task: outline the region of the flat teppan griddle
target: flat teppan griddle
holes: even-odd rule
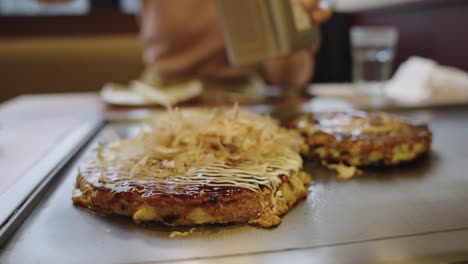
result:
[[[463,258],[468,250],[468,140],[468,110],[441,110],[427,113],[434,136],[433,152],[414,163],[390,169],[373,169],[350,181],[338,181],[331,172],[310,164],[306,165],[314,179],[309,196],[288,213],[279,227],[269,230],[246,226],[206,226],[197,228],[193,233],[185,237],[168,238],[171,231],[187,231],[183,228],[173,229],[159,226],[143,227],[134,225],[131,221],[123,218],[98,216],[72,205],[71,194],[79,163],[102,138],[100,132],[80,154],[67,163],[67,167],[56,175],[59,180],[47,188],[48,194],[40,202],[26,220],[1,250],[0,263],[130,263],[177,262],[198,263],[207,261],[211,263],[227,262],[232,263],[258,262],[281,263],[346,263],[373,263],[383,261],[439,255],[452,259]],[[105,126],[115,130],[123,137],[135,132],[135,124],[130,122],[110,122]]]

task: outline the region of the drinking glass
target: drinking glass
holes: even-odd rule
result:
[[[350,34],[351,38],[353,69],[352,78],[359,92],[368,95],[379,96],[383,95],[383,82],[389,79],[391,74],[392,68],[398,36],[398,30],[393,27],[378,27],[356,26],[351,28]]]

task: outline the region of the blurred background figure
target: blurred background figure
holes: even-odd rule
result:
[[[212,79],[226,79],[244,77],[258,70],[268,82],[282,86],[293,87],[301,87],[312,77],[315,51],[319,47],[310,47],[312,50],[303,50],[287,56],[270,60],[259,65],[231,66],[228,61],[221,29],[216,10],[215,1],[182,0],[176,1],[165,1],[141,0],[139,21],[144,48],[144,56],[145,64],[151,67],[154,71],[171,76],[179,76],[194,75],[198,77]],[[303,0],[304,5],[310,10],[310,16],[313,23],[320,24],[326,21],[331,15],[330,8],[320,9],[317,5],[319,1],[311,0]]]
[[[316,56],[315,75],[311,75],[313,63],[310,55],[303,52],[284,58],[259,65],[237,68],[230,67],[225,58],[220,31],[215,25],[216,13],[210,0],[198,5],[176,1],[161,1],[103,0],[99,1],[79,0],[63,3],[59,0],[47,0],[43,3],[27,0],[0,0],[0,69],[3,87],[0,100],[5,100],[20,94],[33,93],[83,91],[99,91],[105,82],[127,83],[141,75],[147,65],[166,75],[186,75],[195,74],[209,78],[233,78],[258,69],[268,81],[276,84],[331,83],[351,81],[352,61],[349,30],[353,26],[391,26],[398,30],[399,38],[395,48],[394,61],[391,76],[402,62],[415,55],[435,60],[441,64],[468,70],[465,48],[468,44],[468,38],[461,25],[466,24],[467,0],[419,0],[383,1],[345,0],[334,1],[336,10],[330,20],[322,25],[322,45]],[[199,41],[193,42],[194,33],[200,35]],[[134,16],[140,12],[138,21]],[[170,26],[162,21],[174,23]],[[142,43],[139,38],[140,31]]]
[[[304,86],[311,79],[314,68],[314,56],[318,47],[314,46],[280,57],[249,65],[237,66],[230,65],[228,59],[222,31],[214,0],[204,1],[192,0],[166,1],[142,0],[138,18],[140,29],[140,34],[144,48],[144,61],[147,68],[144,75],[141,79],[145,83],[162,91],[167,91],[169,87],[176,85],[180,87],[184,83],[189,86],[194,84],[189,80],[201,80],[204,89],[217,94],[218,99],[230,95],[230,99],[220,101],[257,102],[263,98],[265,82],[287,89],[297,89]],[[329,19],[331,15],[331,7],[319,8],[319,1],[313,0],[301,0],[303,7],[308,10],[309,19],[314,24],[318,25]]]
[[[249,87],[250,75],[258,71],[267,82],[284,87],[302,87],[309,81],[313,73],[314,63],[313,58],[318,47],[312,47],[281,58],[276,58],[259,65],[249,65],[242,67],[237,67],[229,65],[214,0],[200,2],[195,0],[167,1],[149,1],[143,0],[132,11],[139,10],[138,20],[144,52],[144,61],[147,68],[143,76],[144,80],[154,85],[164,85],[168,83],[183,81],[188,78],[197,78],[215,81],[214,85],[223,86],[219,81],[225,81],[234,80],[236,85],[244,85],[244,81]],[[5,13],[19,11],[23,7],[28,14],[41,14],[40,3],[45,6],[42,10],[42,14],[57,15],[61,12],[76,15],[86,13],[90,8],[90,1],[44,0],[39,0],[34,3],[29,1],[22,6],[19,2],[3,1],[3,8]],[[311,0],[302,0],[301,2],[310,14],[310,20],[315,24],[320,24],[326,21],[331,15],[330,7],[318,8],[319,1]],[[124,7],[130,7],[128,1],[123,1]],[[114,46],[114,41],[109,41],[108,46]]]

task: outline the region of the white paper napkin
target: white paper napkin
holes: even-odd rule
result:
[[[200,96],[203,90],[203,85],[201,81],[195,79],[181,83],[163,87],[156,87],[141,81],[132,81],[128,86],[112,83],[105,84],[100,93],[103,101],[110,104],[119,105],[139,106],[150,105],[160,105],[165,107],[169,107],[177,104]]]
[[[385,88],[386,95],[401,102],[408,103],[433,102],[457,102],[468,101],[468,73],[452,67],[441,66],[436,62],[429,59],[418,57],[412,57],[402,63],[392,78],[388,83]]]

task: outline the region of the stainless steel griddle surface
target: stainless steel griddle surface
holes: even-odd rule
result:
[[[415,235],[443,231],[459,232],[465,238],[468,227],[468,144],[466,139],[468,135],[468,111],[443,110],[438,112],[425,112],[435,136],[432,153],[414,163],[392,169],[367,171],[365,175],[346,182],[336,180],[330,172],[308,165],[314,179],[310,194],[306,200],[300,203],[285,216],[281,225],[275,229],[265,230],[247,226],[213,226],[197,228],[194,233],[186,237],[168,238],[171,229],[160,227],[145,228],[136,226],[126,219],[97,216],[72,205],[71,195],[78,164],[91,150],[100,139],[100,135],[68,166],[58,182],[2,250],[0,259],[1,263],[111,263],[158,262],[183,260],[202,259],[208,257],[242,255],[244,260],[251,255],[253,259],[269,252],[281,255],[296,249],[298,258],[304,258],[308,255],[300,253],[316,247],[360,243],[404,238]],[[110,123],[109,126],[125,137],[134,132],[135,125],[122,123]],[[269,258],[269,262],[274,262],[276,258]],[[379,255],[370,255],[377,260]]]

